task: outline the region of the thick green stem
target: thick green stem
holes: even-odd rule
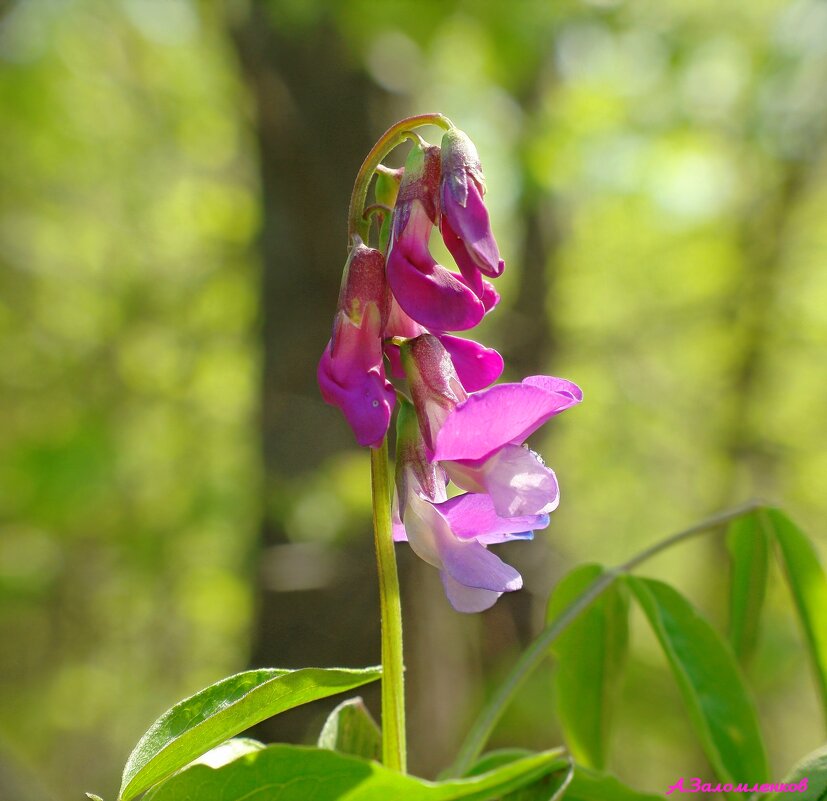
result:
[[[523,653],[478,716],[464,742],[453,765],[445,772],[446,776],[462,776],[469,770],[482,751],[495,726],[527,678],[546,658],[550,646],[617,578],[630,572],[644,562],[672,546],[692,537],[708,531],[761,508],[761,503],[751,502],[717,514],[706,519],[691,527],[670,536],[645,549],[626,562],[603,573],[562,611],[560,615],[548,625]]]
[[[366,157],[357,175],[352,193],[348,215],[348,242],[350,246],[353,235],[357,234],[367,243],[370,224],[363,219],[363,210],[366,202],[369,186],[374,174],[384,158],[397,146],[403,142],[414,128],[432,125],[448,130],[454,127],[450,120],[442,114],[432,113],[408,117],[391,126],[376,143]]]
[[[391,507],[391,489],[386,437],[379,448],[371,448],[371,475],[375,544],[379,581],[381,621],[381,653],[383,669],[382,686],[382,723],[383,761],[386,767],[402,772],[406,772],[406,749],[403,648],[400,593],[392,532]]]

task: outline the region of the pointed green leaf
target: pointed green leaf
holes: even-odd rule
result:
[[[682,595],[664,582],[630,576],[626,581],[646,616],[663,649],[684,698],[691,720],[710,763],[721,781],[737,783],[746,777],[758,783],[767,781],[768,767],[755,709],[744,685],[738,665],[730,649],[709,624]]]
[[[727,536],[727,544],[731,557],[730,611],[729,640],[738,659],[743,662],[752,653],[757,639],[758,623],[766,591],[769,554],[769,541],[765,529],[760,523],[756,512],[732,521]]]
[[[317,743],[318,747],[368,759],[381,760],[382,748],[381,733],[379,727],[371,715],[361,698],[357,697],[343,702],[332,711],[324,725]]]
[[[565,801],[662,801],[663,796],[640,792],[625,785],[612,775],[593,771],[577,764],[572,781],[564,797]]]
[[[389,770],[378,763],[322,749],[283,745],[275,745],[243,757],[219,769],[196,765],[166,780],[153,794],[152,801],[268,801],[276,798],[280,801],[417,801],[492,801],[566,767],[568,763],[559,750],[524,757],[478,776],[439,783],[429,782]]]
[[[252,752],[260,750],[266,747],[264,743],[251,738],[238,737],[230,739],[208,751],[191,762],[190,765],[201,764],[214,768],[222,767],[240,757]],[[147,801],[149,793],[144,796],[142,801]]]
[[[827,721],[827,622],[827,579],[813,544],[800,529],[779,510],[771,509],[763,512],[762,517],[773,534],[779,547],[780,557],[793,597],[800,621],[804,631],[814,672],[821,697],[825,717]]]
[[[780,801],[784,799],[795,798],[801,801],[825,801],[827,797],[827,744],[803,758],[780,783],[786,785],[795,784],[802,788],[792,796],[788,790],[774,792],[760,797],[764,801]]]
[[[565,767],[558,771],[550,773],[518,790],[503,796],[502,801],[557,801],[562,798],[572,778],[574,766],[571,760],[567,758]],[[496,769],[534,753],[526,749],[512,748],[510,749],[498,749],[484,754],[465,775],[467,777],[479,775]]]
[[[184,769],[185,770],[196,765],[203,765],[213,768],[222,767],[247,754],[267,748],[264,744],[251,738],[232,738],[202,755],[188,764]],[[153,785],[142,797],[140,801],[153,801],[156,793],[164,783]]]
[[[557,660],[554,682],[558,714],[569,749],[577,762],[596,768],[602,768],[606,763],[612,702],[628,642],[628,600],[625,587],[616,583],[611,586],[579,616],[557,640],[551,649]],[[584,565],[575,569],[559,582],[549,601],[547,623],[551,622],[604,571],[600,565]]]
[[[215,746],[263,720],[291,708],[372,682],[382,677],[380,667],[359,670],[343,669],[303,669],[291,671],[274,669],[251,670],[223,679],[179,703],[163,714],[142,737],[126,763],[119,795],[120,801],[127,801],[186,765]]]
[[[624,785],[612,775],[592,770],[580,765],[574,765],[570,783],[563,788],[564,792],[560,797],[569,801],[657,801],[663,797],[636,791]],[[522,749],[501,749],[485,753],[467,775],[476,775],[530,754],[532,752]]]

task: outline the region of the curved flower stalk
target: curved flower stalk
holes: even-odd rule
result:
[[[408,542],[418,556],[439,570],[448,600],[458,612],[477,612],[490,608],[503,593],[520,589],[523,582],[519,572],[488,550],[487,546],[513,540],[532,539],[534,530],[548,526],[549,518],[545,514],[505,517],[498,515],[488,495],[468,493],[449,499],[446,493],[446,477],[440,466],[428,461],[415,410],[409,402],[401,403],[397,422],[396,503],[399,519],[394,528],[394,540]]]

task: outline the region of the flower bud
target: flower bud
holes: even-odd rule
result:
[[[450,356],[445,348],[436,337],[430,334],[424,334],[414,339],[409,340],[402,345],[401,354],[402,364],[408,380],[422,435],[429,452],[433,450],[436,435],[442,425],[458,403],[466,399],[467,395],[458,377]]]
[[[442,141],[441,159],[442,177],[440,191],[441,216],[440,227],[445,244],[469,284],[481,294],[481,272],[490,277],[498,277],[503,271],[505,266],[499,255],[499,251],[491,230],[489,216],[483,201],[485,183],[476,148],[466,134],[457,129],[451,129],[444,134]]]
[[[317,370],[318,383],[324,400],[342,410],[360,445],[378,446],[387,432],[395,399],[395,391],[385,377],[382,349],[382,336],[390,310],[390,297],[384,275],[384,258],[380,252],[366,246],[357,237],[345,267],[331,339],[324,351]]]
[[[400,306],[413,320],[429,329],[439,332],[465,330],[478,324],[487,310],[480,297],[481,290],[436,262],[429,252],[428,245],[433,225],[438,219],[439,200],[440,151],[438,147],[415,144],[408,157],[394,212],[390,250],[387,268],[388,281],[395,297]]]

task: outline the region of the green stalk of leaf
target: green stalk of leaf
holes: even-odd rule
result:
[[[747,777],[753,782],[766,782],[769,771],[763,742],[754,705],[748,694],[733,653],[711,626],[680,593],[667,584],[651,579],[627,577],[626,581],[649,622],[665,654],[682,694],[694,727],[709,761],[721,781],[736,783]]]
[[[557,661],[554,676],[555,696],[558,715],[569,748],[577,763],[601,770],[606,764],[612,699],[625,655],[628,641],[628,601],[625,587],[615,582],[557,638],[551,649]],[[605,571],[600,565],[583,565],[572,571],[558,583],[548,605],[547,621],[554,621],[570,603]]]

